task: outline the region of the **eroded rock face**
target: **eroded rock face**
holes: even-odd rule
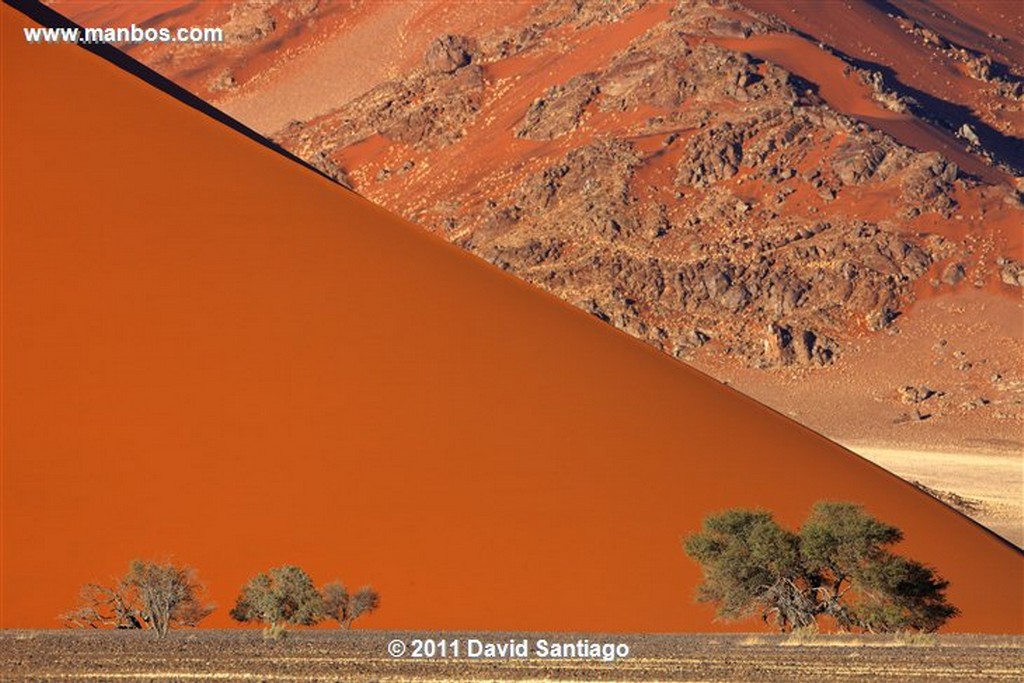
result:
[[[482,67],[470,65],[451,72],[422,73],[406,82],[387,82],[373,89],[351,106],[339,111],[337,116],[308,125],[294,125],[284,130],[280,138],[286,147],[301,157],[310,159],[321,153],[327,154],[378,134],[393,142],[423,149],[451,144],[463,135],[466,127],[479,111],[485,87]]]
[[[824,366],[832,363],[836,350],[836,342],[826,337],[820,337],[814,330],[798,330],[772,322],[768,327],[768,336],[765,342],[764,360],[769,365],[791,365],[797,363]]]
[[[677,356],[720,354],[757,368],[822,368],[841,361],[852,336],[896,328],[922,278],[938,287],[962,287],[975,278],[995,278],[1014,287],[1024,282],[1021,263],[1005,258],[981,268],[978,259],[950,260],[960,248],[954,239],[922,228],[917,221],[952,221],[961,209],[959,199],[977,187],[939,153],[921,153],[825,105],[809,85],[777,66],[714,42],[789,30],[730,2],[683,2],[620,49],[555,81],[498,75],[509,58],[546,70],[559,63],[563,31],[592,29],[650,9],[646,3],[549,3],[539,5],[523,23],[480,36],[442,36],[430,44],[420,70],[378,87],[330,115],[285,131],[280,142],[332,174],[340,173],[361,192],[439,232],[487,260],[578,305],[595,316]],[[328,163],[371,137],[386,142],[386,160],[360,171]],[[489,150],[464,172],[460,166],[477,149]]]
[[[957,164],[945,161],[938,153],[931,153],[918,155],[909,162],[907,171],[903,178],[903,200],[908,206],[908,213],[920,212],[922,207],[930,207],[948,217],[957,204],[951,196],[952,185],[958,174]]]
[[[840,352],[843,330],[856,319],[878,330],[892,324],[911,284],[931,267],[933,259],[928,246],[864,221],[791,223],[769,235],[702,242],[700,252],[691,258],[664,256],[642,258],[628,245],[657,236],[662,212],[653,212],[631,192],[644,157],[628,142],[602,142],[569,153],[563,160],[527,179],[512,193],[494,202],[493,220],[463,244],[492,262],[576,302],[599,317],[679,356],[713,338],[754,366],[794,365],[823,366],[832,363]],[[690,231],[698,241],[705,223],[739,230],[751,212],[755,221],[764,218],[764,208],[752,208],[727,192],[712,193],[684,222],[668,225],[671,232]],[[546,224],[559,224],[562,240],[542,239]],[[593,244],[589,257],[581,260],[579,244]],[[694,322],[701,327],[703,339],[694,339]],[[522,234],[534,235],[524,243],[516,237]],[[741,160],[737,156],[731,172],[736,173]]]
[[[452,73],[461,68],[469,65],[472,60],[472,42],[466,36],[444,35],[432,41],[424,56],[424,66],[429,72],[444,73]]]
[[[577,127],[587,107],[600,92],[600,88],[592,74],[585,74],[574,78],[563,86],[553,86],[543,96],[532,103],[516,133],[516,137],[540,140],[555,138],[570,132]]]
[[[720,126],[701,131],[690,139],[678,167],[678,182],[684,185],[704,187],[732,177],[738,172],[743,158],[743,144],[744,133],[728,121]]]

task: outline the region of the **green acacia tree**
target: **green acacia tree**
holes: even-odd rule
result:
[[[242,623],[255,622],[266,624],[266,636],[276,638],[282,634],[287,625],[315,625],[324,618],[324,604],[322,596],[307,573],[293,564],[270,569],[251,578],[243,588],[230,614],[232,618]]]
[[[840,502],[818,502],[797,534],[781,528],[768,511],[732,510],[705,518],[701,531],[684,539],[684,551],[701,565],[705,578],[697,591],[697,601],[717,603],[719,618],[736,619],[757,615],[784,630],[815,625],[820,617],[830,617],[840,629],[885,632],[908,630],[932,632],[959,612],[944,596],[948,583],[927,566],[892,553],[891,547],[903,538],[900,530],[868,515],[859,505]]]

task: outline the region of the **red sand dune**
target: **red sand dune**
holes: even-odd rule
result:
[[[710,512],[733,506],[760,506],[795,525],[818,498],[855,500],[907,532],[902,551],[938,567],[963,613],[950,630],[1022,631],[1023,556],[960,515],[880,469],[739,394],[412,226],[202,115],[109,63],[74,46],[27,46],[20,36],[27,19],[3,7],[3,627],[47,627],[74,602],[79,584],[119,573],[131,557],[172,557],[198,567],[220,609],[207,624],[222,627],[237,589],[255,571],[286,562],[302,564],[317,579],[376,584],[384,607],[364,623],[373,627],[672,631],[722,628],[691,597],[699,575],[678,544]]]

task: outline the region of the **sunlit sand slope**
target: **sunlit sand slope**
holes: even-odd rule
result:
[[[172,557],[198,567],[220,609],[208,623],[223,626],[239,585],[256,571],[285,562],[301,564],[319,581],[374,582],[384,602],[367,627],[671,631],[722,628],[692,597],[699,572],[680,550],[679,539],[711,512],[734,506],[763,506],[794,525],[819,498],[854,500],[906,531],[904,552],[936,566],[951,581],[950,598],[964,611],[951,630],[1021,631],[1022,554],[921,492],[806,429],[368,203],[77,47],[27,46],[20,36],[25,17],[3,7],[3,626],[45,627],[73,603],[80,583],[109,578],[134,557]]]

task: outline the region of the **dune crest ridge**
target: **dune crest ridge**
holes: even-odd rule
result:
[[[3,627],[48,627],[73,603],[80,583],[114,576],[133,557],[173,557],[198,568],[219,608],[207,625],[225,626],[236,591],[250,575],[275,564],[300,563],[315,579],[375,584],[384,602],[364,625],[381,628],[630,631],[653,632],[752,627],[712,623],[710,608],[692,603],[699,570],[683,554],[678,541],[708,513],[735,506],[764,507],[794,526],[817,499],[854,500],[906,532],[899,551],[935,566],[951,583],[949,599],[964,611],[950,631],[1021,632],[1024,564],[1020,552],[903,481],[761,405],[422,231],[289,160],[227,129],[77,46],[27,46],[21,36],[25,16],[3,7]]]

